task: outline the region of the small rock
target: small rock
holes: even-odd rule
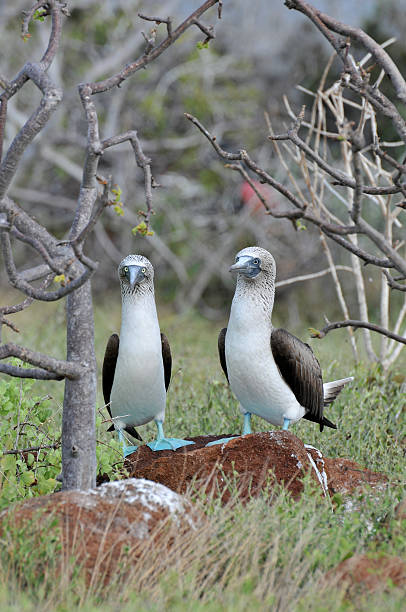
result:
[[[51,515],[57,519],[62,546],[61,554],[64,558],[75,557],[75,563],[84,565],[86,582],[90,581],[94,571],[103,576],[105,584],[109,581],[111,575],[116,574],[118,562],[123,560],[123,554],[127,555],[126,559],[128,568],[132,567],[135,559],[149,546],[170,547],[175,533],[180,534],[197,529],[203,522],[202,516],[187,499],[161,484],[142,479],[133,478],[109,483],[87,491],[64,491],[50,495],[30,499],[0,514],[0,532],[2,527],[1,522],[12,517],[13,524],[21,525],[31,521],[31,526],[46,519]],[[161,529],[166,524],[170,525],[168,529]]]

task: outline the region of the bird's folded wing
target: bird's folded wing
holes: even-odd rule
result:
[[[102,373],[102,387],[105,404],[110,417],[112,418],[110,403],[111,390],[113,385],[114,378],[119,348],[119,338],[118,334],[112,334],[109,339],[106,348],[103,362]],[[126,425],[124,429],[126,432],[134,438],[142,441],[142,438],[134,427],[130,425]],[[112,424],[107,431],[112,431],[116,428]]]
[[[323,422],[323,387],[321,367],[318,361],[309,345],[305,343],[284,329],[274,329],[271,335],[271,347],[273,356],[276,363],[284,380],[291,389],[300,405],[305,408],[307,417],[317,422]]]
[[[218,348],[220,363],[227,380],[229,383],[228,374],[225,354],[225,340],[226,336],[227,328],[223,328],[220,332],[218,338]]]
[[[110,399],[111,391],[113,384],[117,360],[119,348],[119,338],[118,334],[112,334],[109,339],[106,348],[103,362],[102,373],[102,385],[104,400],[111,418]]]
[[[172,362],[170,346],[168,339],[165,334],[161,332],[161,336],[162,354],[164,370],[165,387],[167,392],[169,387],[171,378]]]

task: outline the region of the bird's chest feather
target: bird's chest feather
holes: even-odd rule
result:
[[[119,351],[111,396],[111,405],[113,416],[120,415],[128,415],[123,420],[131,424],[142,424],[149,421],[163,411],[165,407],[166,396],[160,332],[157,318],[154,312],[139,312],[135,309],[131,312],[127,312],[123,309]]]
[[[225,347],[227,366],[231,389],[245,410],[258,415],[272,423],[278,425],[283,424],[283,416],[298,406],[294,394],[282,378],[273,357],[270,343],[271,331],[270,321],[264,321],[262,325],[253,316],[247,316],[235,309],[231,314],[226,336]]]

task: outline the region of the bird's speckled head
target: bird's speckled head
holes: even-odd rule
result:
[[[230,272],[237,273],[248,280],[260,279],[265,276],[269,281],[270,279],[275,280],[276,272],[276,265],[273,256],[266,250],[260,247],[254,246],[252,247],[247,247],[238,252],[235,259],[235,263],[230,268]]]
[[[129,254],[121,261],[118,267],[118,273],[120,281],[122,295],[123,297],[131,295],[136,296],[155,291],[153,288],[154,270],[152,264],[146,257],[136,254]]]
[[[235,294],[235,298],[238,299],[243,297],[253,299],[260,302],[265,311],[272,310],[275,290],[276,266],[273,256],[266,250],[257,246],[251,246],[243,249],[237,253],[234,264],[230,268],[230,272],[237,273],[237,285]]]

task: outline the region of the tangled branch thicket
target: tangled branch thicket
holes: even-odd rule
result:
[[[310,223],[319,229],[322,247],[326,255],[344,320],[326,324],[321,330],[313,330],[313,337],[322,337],[332,330],[347,326],[354,355],[358,359],[358,350],[353,330],[361,327],[368,360],[382,363],[386,369],[396,361],[406,341],[406,267],[404,229],[406,185],[406,156],[399,162],[391,151],[403,155],[406,141],[406,123],[396,105],[406,103],[406,82],[385,49],[392,40],[380,45],[360,29],[348,26],[322,13],[302,0],[286,0],[286,5],[303,13],[315,24],[335,50],[324,72],[316,92],[301,88],[313,100],[309,112],[303,107],[298,116],[293,112],[285,96],[285,105],[293,122],[283,134],[276,134],[267,115],[268,137],[286,176],[285,182],[278,181],[245,150],[230,152],[221,147],[216,138],[195,116],[185,115],[209,141],[219,156],[227,162],[227,167],[237,172],[248,182],[272,217],[288,219],[300,230]],[[357,296],[358,317],[351,317],[341,282],[326,237],[350,252],[354,292]],[[380,301],[379,324],[370,322],[365,277],[365,264],[380,270]],[[284,208],[274,205],[258,188],[253,177],[275,189],[288,200],[289,206]],[[383,117],[390,121],[399,139],[388,141],[381,138],[380,122]],[[328,84],[332,64],[338,56],[343,66],[339,78]],[[383,80],[391,79],[393,100],[380,90]],[[381,334],[379,351],[372,345],[371,330]],[[391,310],[391,290],[401,295]],[[354,43],[363,47],[363,55],[358,61]]]
[[[62,472],[64,488],[88,488],[95,485],[96,468],[95,437],[96,371],[93,314],[90,279],[97,267],[97,262],[83,252],[85,245],[103,211],[111,205],[120,211],[119,189],[114,189],[111,177],[103,177],[99,171],[99,164],[103,154],[109,149],[127,142],[131,145],[136,164],[143,171],[146,208],[142,213],[143,220],[137,230],[148,234],[152,207],[152,190],[156,186],[151,171],[151,161],[144,153],[136,131],[128,130],[103,139],[100,135],[98,110],[93,96],[112,90],[156,59],[192,27],[205,35],[203,45],[214,37],[213,26],[207,27],[199,19],[215,4],[220,18],[222,3],[217,0],[207,0],[175,28],[170,18],[140,16],[145,22],[156,22],[148,34],[144,34],[145,45],[139,58],[103,80],[79,84],[78,89],[87,127],[87,135],[83,140],[85,155],[76,209],[68,224],[67,239],[61,241],[9,196],[9,189],[29,146],[43,131],[63,99],[63,90],[54,83],[50,69],[59,52],[64,18],[69,16],[67,3],[56,0],[38,0],[23,16],[21,36],[26,41],[30,39],[29,26],[34,21],[52,20],[45,51],[38,62],[27,61],[12,80],[0,73],[0,85],[3,91],[0,95],[0,233],[2,253],[9,283],[27,297],[21,303],[0,308],[0,330],[3,324],[18,333],[18,329],[7,317],[29,307],[34,299],[46,302],[67,298],[67,360],[57,359],[11,342],[0,346],[0,359],[14,357],[36,367],[23,369],[12,363],[0,363],[0,371],[10,375],[53,380],[65,380],[65,391],[62,430]],[[34,104],[34,110],[10,142],[3,155],[10,102],[28,83],[33,83],[40,92],[42,98]],[[33,267],[20,271],[14,256],[16,242],[28,245],[34,253]],[[160,24],[166,24],[166,33],[160,41]],[[53,281],[61,283],[57,289],[48,289]]]

